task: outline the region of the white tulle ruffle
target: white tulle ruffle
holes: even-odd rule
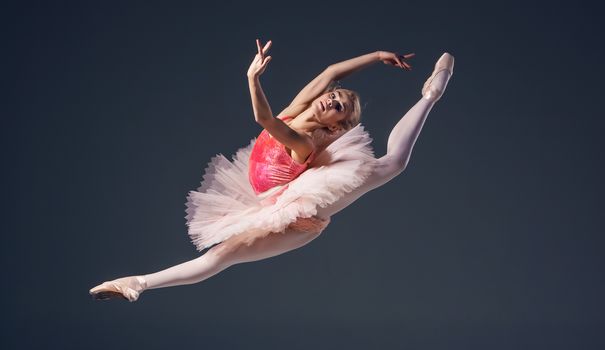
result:
[[[248,160],[256,138],[249,145],[238,150],[231,161],[221,154],[212,158],[205,171],[201,185],[196,191],[190,191],[187,197],[186,208],[186,217],[189,236],[199,251],[225,240],[232,236],[245,232],[257,231],[260,235],[272,232],[282,232],[291,224],[302,228],[313,227],[316,222],[312,220],[305,224],[299,218],[312,218],[317,212],[317,206],[324,207],[334,202],[363,183],[372,171],[375,161],[371,144],[372,140],[361,124],[359,124],[335,141],[316,157],[308,169],[295,179],[286,185],[278,186],[258,195],[254,193],[248,178]]]

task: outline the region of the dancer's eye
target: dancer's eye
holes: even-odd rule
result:
[[[336,104],[337,102],[336,109],[339,112],[343,110],[343,106],[339,103],[341,102],[335,100]],[[336,97],[337,96],[333,93],[331,93],[330,96],[330,98],[334,100]]]

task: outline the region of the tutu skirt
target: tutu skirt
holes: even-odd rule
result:
[[[302,231],[322,231],[330,220],[315,217],[318,206],[323,207],[335,202],[345,194],[360,186],[372,172],[376,161],[370,144],[372,140],[360,123],[331,144],[314,159],[307,170],[285,185],[277,186],[257,195],[250,184],[248,174],[248,163],[251,151],[256,139],[252,139],[249,145],[238,150],[231,161],[220,153],[212,158],[205,170],[201,184],[197,190],[188,192],[186,204],[186,222],[190,239],[199,251],[221,242],[233,236],[246,232],[254,232],[255,237],[266,235],[272,232],[284,232],[288,227]]]

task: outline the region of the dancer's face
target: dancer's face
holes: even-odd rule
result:
[[[319,122],[334,130],[342,127],[338,125],[340,121],[350,117],[354,107],[353,103],[349,97],[348,94],[340,90],[336,90],[324,94],[315,99],[312,104],[311,108],[313,108]]]

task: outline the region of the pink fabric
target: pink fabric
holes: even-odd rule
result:
[[[301,164],[296,162],[286,151],[286,147],[269,134],[268,130],[263,130],[258,137],[251,152],[249,162],[249,180],[252,187],[256,194],[264,192],[276,186],[286,184],[298,177],[303,172],[308,168],[309,164],[314,158],[315,152],[311,153],[305,163]],[[294,118],[289,116],[279,118],[284,121]]]

